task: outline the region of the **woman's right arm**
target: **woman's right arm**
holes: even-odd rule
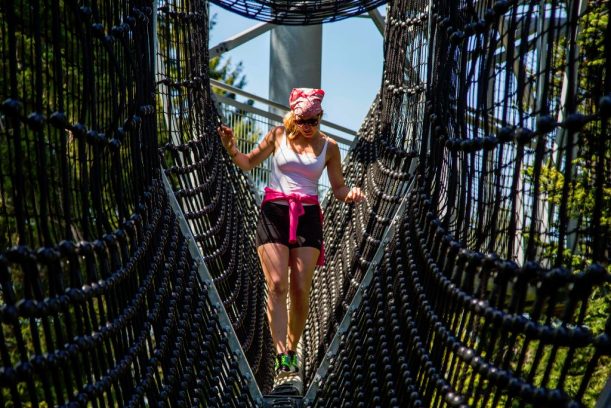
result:
[[[250,170],[258,165],[271,155],[275,147],[275,142],[278,132],[282,132],[282,127],[274,127],[253,150],[248,153],[243,153],[239,151],[235,143],[233,131],[230,127],[223,125],[219,125],[221,126],[217,129],[223,145],[228,152],[233,162],[240,168],[245,171],[249,171]]]

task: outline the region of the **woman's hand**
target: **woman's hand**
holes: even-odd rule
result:
[[[222,144],[229,153],[233,157],[234,153],[233,152],[235,144],[234,135],[233,130],[229,127],[225,125],[221,124],[217,129],[217,131],[221,139]]]
[[[365,199],[365,195],[364,195],[359,187],[352,187],[349,191],[344,200],[347,203],[358,203],[364,200]]]

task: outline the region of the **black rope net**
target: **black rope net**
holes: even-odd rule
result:
[[[258,257],[254,248],[254,235],[258,214],[255,196],[246,176],[232,164],[220,142],[216,129],[220,121],[212,98],[208,72],[208,15],[206,2],[166,1],[158,10],[158,72],[160,119],[159,133],[164,142],[161,150],[162,160],[166,168],[165,173],[170,181],[198,247],[209,270],[253,372],[262,390],[270,390],[273,380],[273,359],[275,355],[266,316],[264,280]]]
[[[374,9],[386,3],[386,0],[305,0],[299,1],[277,0],[262,1],[256,0],[214,0],[210,2],[245,17],[281,25],[312,25],[342,20],[353,16],[357,16]]]
[[[609,1],[536,2],[398,0],[390,4],[385,35],[385,65],[381,88],[343,168],[348,184],[363,186],[368,202],[351,206],[329,199],[325,211],[326,266],[315,272],[310,314],[303,340],[305,385],[318,389],[306,406],[481,406],[592,406],[610,373],[611,338],[609,270],[611,150],[608,125],[611,110]],[[0,281],[0,391],[2,406],[44,405],[141,406],[260,406],[231,341],[234,330],[261,391],[270,391],[273,350],[265,316],[265,289],[253,242],[258,208],[247,178],[231,164],[216,135],[218,119],[208,82],[207,5],[204,1],[150,1],[34,1],[0,4]],[[317,22],[345,17],[338,8]],[[337,333],[338,349],[327,355]],[[217,290],[223,305],[209,300]],[[225,310],[234,329],[223,325]],[[348,311],[347,326],[337,331]],[[177,199],[181,212],[170,207]],[[369,275],[369,285],[358,286]]]
[[[338,333],[339,347],[327,355],[328,371],[307,372],[308,381],[318,388],[308,405],[364,407],[445,406],[593,406],[611,372],[611,296],[609,267],[611,151],[609,125],[611,106],[610,38],[609,1],[528,2],[510,1],[397,1],[390,3],[385,35],[385,69],[377,117],[371,114],[365,126],[373,135],[372,158],[387,150],[389,144],[408,153],[413,145],[419,161],[413,186],[405,196],[407,206],[379,263],[374,263],[371,282],[363,288],[362,301],[349,308],[350,293],[357,285],[363,269],[343,267],[359,258],[369,259],[361,249],[373,236],[357,232],[363,224],[358,213],[334,220],[334,225],[351,225],[347,234],[330,226],[325,231],[328,242],[341,236],[348,249],[335,252],[331,268],[318,271],[312,296],[314,306],[307,332],[307,368],[316,371],[345,310],[350,314],[349,324]],[[379,161],[360,162],[353,157],[348,167],[356,165],[365,180],[373,179]],[[370,213],[367,226],[376,225],[380,214]],[[367,196],[376,197],[372,184],[365,182]],[[424,91],[424,104],[416,94]]]
[[[423,46],[416,41],[416,35],[411,33],[396,38],[398,50],[404,50],[391,58],[405,58],[406,49],[414,53],[413,68],[404,72],[404,64],[387,64],[383,79],[384,84],[360,130],[358,140],[345,162],[344,173],[347,185],[361,185],[368,199],[361,205],[348,205],[328,197],[327,206],[324,210],[325,218],[332,221],[325,224],[324,230],[326,265],[315,272],[311,298],[310,315],[303,338],[305,379],[310,382],[324,355],[360,283],[381,243],[385,231],[389,226],[402,198],[407,193],[414,174],[421,141],[416,137],[422,134],[422,120],[425,110],[424,88],[418,78],[418,72],[426,62],[418,49]],[[400,91],[394,84],[404,84]]]
[[[206,296],[212,285],[199,279],[197,259],[193,259],[161,178],[157,136],[153,1],[35,1],[4,1],[0,6],[0,266],[0,406],[198,406],[219,406],[228,399],[242,406],[256,406],[248,385],[250,380],[240,372],[236,354],[228,347],[227,330],[219,317],[219,307]]]

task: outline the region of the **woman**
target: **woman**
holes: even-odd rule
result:
[[[245,171],[251,170],[272,154],[272,170],[269,187],[266,188],[256,233],[256,245],[268,288],[267,314],[277,354],[275,364],[276,372],[298,372],[299,365],[295,351],[304,329],[309,307],[309,296],[313,273],[317,264],[321,265],[323,260],[322,229],[322,216],[317,195],[318,180],[325,166],[333,193],[337,199],[349,203],[362,201],[364,196],[358,187],[349,188],[345,184],[341,169],[341,159],[338,144],[319,130],[322,113],[321,103],[325,92],[320,89],[297,88],[292,90],[289,99],[290,110],[284,118],[284,125],[272,129],[254,150],[246,154],[239,151],[236,146],[232,129],[222,124],[218,130],[223,144],[235,164]],[[290,308],[287,312],[287,293],[290,297]]]

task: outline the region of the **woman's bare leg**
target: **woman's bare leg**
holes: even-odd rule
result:
[[[287,311],[288,273],[289,248],[283,244],[273,243],[268,243],[258,247],[258,252],[268,289],[267,310],[267,315],[273,340],[277,353],[286,353],[287,325],[288,318]]]
[[[290,307],[288,319],[288,336],[287,349],[295,351],[300,338],[304,330],[309,308],[309,298],[313,275],[317,262],[320,251],[312,247],[302,247],[290,249],[290,259],[289,261],[291,270],[290,281]]]

